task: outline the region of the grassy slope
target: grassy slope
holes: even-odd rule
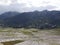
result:
[[[9,39],[10,37],[13,37],[13,38],[16,37],[16,38],[20,38],[22,36],[23,39],[25,39],[25,40],[33,40],[33,41],[37,41],[38,42],[38,41],[46,42],[49,43],[49,45],[60,45],[59,41],[60,42],[60,29],[50,29],[50,30],[47,29],[47,30],[46,29],[45,30],[39,30],[39,29],[24,29],[22,28],[22,29],[13,29],[13,28],[0,28],[0,35],[1,37],[0,38],[1,38],[3,37],[6,38],[7,37]],[[11,40],[10,42],[4,42],[4,44],[9,44],[12,45],[13,44]],[[24,37],[24,36],[27,36],[27,37]],[[19,37],[16,36],[18,35]],[[4,36],[6,36],[6,37],[4,37]],[[17,44],[15,43],[16,41],[14,43]],[[2,34],[4,34],[2,35]],[[3,35],[5,35],[3,36]],[[24,37],[24,38],[23,37]]]

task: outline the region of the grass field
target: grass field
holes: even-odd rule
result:
[[[3,45],[1,44],[5,45],[60,45],[60,29],[46,29],[42,30],[40,29],[36,29],[30,28],[32,29],[27,29],[21,28],[21,29],[7,28],[0,28],[0,43],[1,41],[0,45]],[[26,44],[26,43],[27,43],[28,44]]]

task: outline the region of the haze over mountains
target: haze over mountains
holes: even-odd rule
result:
[[[27,12],[23,13],[15,12],[6,12],[0,15],[0,26],[5,27],[9,27],[22,28],[40,28],[38,29],[43,28],[53,28],[60,27],[60,11],[51,11],[43,10],[45,11],[41,11]]]
[[[13,11],[24,12],[28,12],[36,10],[40,11],[45,10],[60,10],[60,0],[0,0],[0,13],[3,13],[7,11]]]

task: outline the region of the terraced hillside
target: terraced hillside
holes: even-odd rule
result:
[[[0,28],[0,45],[60,45],[60,29],[47,29],[43,30],[35,29],[25,29],[23,28],[19,29],[7,28]]]

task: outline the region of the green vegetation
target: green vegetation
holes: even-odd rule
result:
[[[42,30],[40,29],[41,30],[37,29],[32,29],[34,28],[29,29],[19,28],[21,29],[8,28],[3,28],[5,29],[1,28],[0,29],[0,34],[1,38],[0,36],[1,40],[3,37],[7,39],[11,38],[12,39],[13,38],[18,39],[19,37],[19,40],[11,41],[1,42],[5,45],[12,45],[23,42],[29,40],[40,42],[47,43],[49,43],[49,45],[60,45],[58,42],[60,41],[60,40],[56,40],[59,39],[60,39],[59,35],[60,37],[60,28],[56,29],[49,29],[45,30],[47,29]],[[20,40],[21,37],[22,40]]]
[[[3,43],[5,45],[13,45],[18,43],[25,42],[22,40],[16,40],[14,41],[3,42],[0,43]]]
[[[33,35],[31,31],[27,30],[22,30],[21,32],[24,34],[29,35]]]

